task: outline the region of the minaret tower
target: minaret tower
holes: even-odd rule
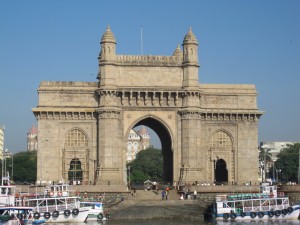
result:
[[[99,73],[98,77],[99,81],[99,89],[96,91],[99,96],[99,104],[96,111],[98,115],[98,142],[97,157],[98,155],[97,164],[97,184],[108,184],[106,185],[115,184],[125,184],[126,180],[125,175],[127,174],[122,173],[123,169],[122,164],[123,159],[122,154],[123,149],[122,144],[121,114],[121,110],[118,105],[116,93],[117,86],[118,84],[116,80],[117,74],[117,69],[116,40],[109,26],[108,26],[100,41],[101,47],[101,51],[98,58],[99,62]]]
[[[98,58],[99,64],[99,73],[98,78],[100,81],[100,87],[103,86],[107,86],[109,89],[111,86],[115,86],[115,77],[111,77],[115,75],[116,66],[115,68],[116,52],[116,45],[117,43],[113,33],[112,32],[109,25],[108,25],[107,29],[103,35],[100,42],[101,46],[101,50]]]
[[[191,27],[190,27],[188,32],[184,38],[182,46],[183,46],[183,64],[184,70],[183,87],[197,87],[199,86],[198,73],[199,66],[198,61],[198,43],[196,38],[192,31]]]

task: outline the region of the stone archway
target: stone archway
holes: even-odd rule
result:
[[[226,160],[220,159],[219,158],[216,162],[215,175],[215,181],[217,184],[220,183],[228,183],[228,172],[227,165],[225,161]]]
[[[155,131],[159,138],[161,142],[163,159],[163,177],[164,181],[169,183],[173,183],[173,156],[172,143],[171,136],[164,124],[163,124],[159,121],[153,118],[149,117],[141,120],[134,125],[134,127],[141,125],[144,125],[150,128],[154,131]]]
[[[161,139],[164,157],[165,175],[166,180],[188,183],[214,181],[213,166],[214,159],[221,158],[226,162],[228,171],[228,181],[242,183],[252,181],[257,183],[258,177],[257,169],[254,165],[258,165],[258,122],[263,112],[257,108],[257,92],[255,85],[237,84],[204,84],[199,82],[198,41],[190,28],[182,41],[182,48],[178,46],[172,55],[164,56],[142,55],[116,55],[117,43],[113,33],[109,26],[100,40],[101,49],[98,59],[99,67],[98,80],[94,82],[41,82],[38,90],[39,96],[39,104],[33,111],[38,121],[39,134],[38,141],[38,158],[37,181],[47,177],[52,181],[61,179],[67,175],[66,159],[73,158],[79,154],[84,170],[84,179],[99,185],[119,185],[123,187],[126,183],[126,173],[124,173],[126,144],[124,147],[124,139],[133,126],[144,124],[154,130]],[[83,130],[90,144],[80,151],[72,146],[64,147],[64,142],[66,131],[75,128]],[[214,146],[210,145],[211,135],[217,131],[226,131],[230,136],[232,145],[230,149],[218,145],[218,139],[214,139]],[[45,164],[43,159],[52,159],[51,163]],[[51,168],[59,168],[55,171]]]

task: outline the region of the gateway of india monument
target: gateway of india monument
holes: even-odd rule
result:
[[[255,85],[247,84],[203,84],[199,80],[198,42],[190,27],[183,40],[182,49],[179,45],[171,56],[133,55],[117,55],[117,40],[108,26],[100,41],[101,48],[98,60],[100,66],[96,82],[56,82],[45,81],[41,82],[38,91],[39,98],[37,107],[32,109],[37,120],[39,129],[38,144],[37,183],[49,183],[63,181],[75,183],[126,187],[128,180],[128,170],[126,166],[126,158],[128,135],[133,128],[143,125],[153,129],[159,137],[162,147],[164,180],[168,182],[201,183],[211,183],[215,182],[233,184],[258,183],[258,122],[263,112],[257,108],[257,91]]]

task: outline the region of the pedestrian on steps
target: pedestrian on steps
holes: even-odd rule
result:
[[[165,196],[165,190],[162,190],[162,200],[164,200]]]

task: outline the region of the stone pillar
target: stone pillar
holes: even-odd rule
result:
[[[98,114],[98,156],[99,158],[97,168],[98,177],[97,178],[97,184],[106,185],[123,185],[123,161],[121,143],[122,145],[122,130],[120,126],[120,110],[116,107],[105,107],[97,110]]]
[[[181,128],[182,126],[181,135],[181,147],[182,151],[181,156],[182,154],[181,171],[181,181],[188,183],[192,183],[200,179],[200,174],[203,172],[201,168],[199,168],[198,162],[200,153],[198,151],[200,148],[200,138],[201,126],[200,113],[197,111],[185,109],[180,111],[181,117]]]

